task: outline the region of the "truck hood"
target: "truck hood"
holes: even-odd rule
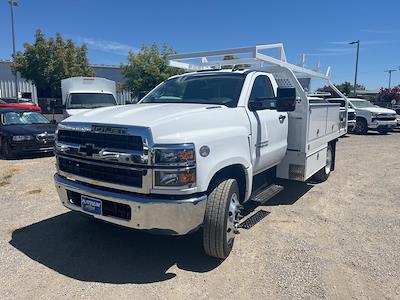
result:
[[[177,104],[170,103],[166,104],[143,104],[123,105],[112,107],[108,107],[91,110],[65,119],[62,123],[71,122],[105,124],[124,126],[136,126],[150,128],[153,135],[154,142],[160,143],[183,142],[190,142],[197,135],[210,134],[210,130],[216,131],[236,127],[240,124],[248,124],[248,120],[244,121],[240,123],[239,119],[247,119],[247,116],[243,108],[229,108],[224,106],[201,104]]]
[[[66,109],[66,111],[69,116],[73,116],[81,113],[89,111],[89,109]]]
[[[387,114],[395,114],[397,113],[393,110],[380,107],[368,107],[364,108],[358,108],[356,109],[367,111],[372,113]]]

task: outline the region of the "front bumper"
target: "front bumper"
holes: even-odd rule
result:
[[[10,145],[10,149],[13,154],[24,153],[40,153],[53,152],[54,150],[54,144],[53,142],[49,143],[45,143],[33,141],[21,142],[12,142],[11,140]]]
[[[397,122],[396,120],[386,121],[379,120],[375,120],[375,121],[369,124],[368,123],[368,128],[373,129],[391,129],[396,127],[397,126]]]
[[[69,209],[87,214],[99,219],[112,223],[136,229],[152,231],[156,233],[175,235],[181,235],[189,233],[199,228],[203,223],[207,196],[203,194],[201,195],[189,195],[184,198],[178,196],[177,199],[157,197],[148,197],[131,193],[121,193],[97,188],[68,179],[57,174],[54,177],[57,190],[62,204]],[[72,193],[91,197],[105,201],[113,204],[118,203],[130,207],[130,219],[124,219],[113,216],[99,215],[93,214],[82,210],[80,206],[73,203],[70,199],[69,193]]]

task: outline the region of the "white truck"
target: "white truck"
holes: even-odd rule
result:
[[[118,104],[116,98],[116,84],[114,81],[98,77],[73,77],[61,80],[61,86],[63,110],[63,117],[65,118],[94,108],[114,106]]]
[[[354,129],[354,133],[359,134],[366,134],[369,130],[373,130],[377,131],[382,134],[384,134],[393,129],[397,126],[396,116],[396,112],[393,110],[377,106],[366,100],[358,98],[348,98],[348,104],[351,108],[355,110],[356,114],[356,125]],[[329,101],[342,100],[339,98],[333,98]]]
[[[62,204],[68,208],[102,220],[128,227],[162,234],[183,235],[202,228],[204,250],[207,255],[224,259],[230,254],[236,234],[240,227],[239,219],[242,205],[248,201],[264,202],[282,190],[282,186],[277,184],[278,179],[305,181],[312,177],[318,181],[324,181],[335,168],[336,140],[347,132],[347,126],[341,126],[339,104],[324,103],[310,104],[307,94],[299,83],[299,77],[319,78],[325,80],[342,96],[330,81],[329,72],[323,74],[287,63],[282,43],[250,47],[170,56],[169,64],[192,72],[170,78],[156,87],[136,105],[102,108],[70,117],[59,124],[55,148],[57,163],[55,183]],[[262,53],[272,49],[279,50],[278,58]],[[241,58],[226,60],[221,59],[226,55],[241,55]],[[263,178],[262,184],[256,186],[254,178]],[[251,65],[252,69],[240,70],[242,65]],[[221,69],[225,66],[233,66],[233,69]]]
[[[347,111],[347,128],[349,132],[354,132],[356,125],[356,111],[352,108],[351,108],[350,104],[348,104]],[[339,103],[341,111],[344,112],[346,109],[346,100],[339,98],[325,98],[326,100],[327,101],[331,103]]]

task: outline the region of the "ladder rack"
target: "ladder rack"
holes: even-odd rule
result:
[[[276,44],[268,44],[249,47],[227,49],[223,50],[207,51],[182,54],[177,54],[168,56],[168,66],[184,69],[188,71],[196,71],[220,69],[224,66],[245,65],[252,65],[251,69],[256,69],[264,70],[271,66],[278,66],[290,70],[295,74],[297,78],[319,78],[327,80],[330,80],[330,68],[329,66],[325,74],[293,64],[287,62],[284,48],[282,43]],[[278,57],[274,57],[260,52],[272,49],[278,50]],[[224,60],[224,56],[235,55],[247,55],[247,57]],[[221,59],[211,60],[217,57]]]

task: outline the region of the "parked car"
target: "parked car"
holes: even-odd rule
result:
[[[355,128],[356,124],[356,113],[354,109],[349,106],[347,110],[347,128],[349,132],[353,132]],[[327,101],[331,103],[336,103],[340,104],[341,110],[342,111],[346,110],[345,109],[345,101],[344,99],[330,98],[326,98]]]
[[[37,111],[37,112],[41,112],[41,108],[33,103],[31,102],[12,103],[8,103],[5,101],[0,99],[0,108],[6,108],[23,109]]]
[[[27,154],[39,152],[51,152],[53,151],[56,126],[48,121],[43,115],[35,111],[26,109],[4,108],[0,108],[0,152],[3,157],[10,158],[20,154]]]
[[[396,108],[395,110],[396,114],[397,126],[397,128],[400,128],[400,108]]]
[[[310,102],[305,91],[298,82],[298,78],[315,77],[329,81],[329,76],[288,63],[284,58],[277,59],[258,52],[263,49],[278,48],[279,53],[284,53],[283,45],[278,44],[171,56],[168,65],[194,71],[167,79],[151,91],[136,105],[101,108],[72,116],[59,124],[55,149],[57,161],[56,187],[62,204],[70,209],[102,220],[132,228],[164,234],[181,235],[203,228],[203,246],[206,254],[223,259],[229,255],[239,226],[240,211],[245,201],[265,202],[283,189],[278,179],[305,181],[312,177],[316,181],[326,181],[335,166],[336,141],[347,132],[346,126],[341,127],[339,104]],[[235,67],[230,70],[211,70],[217,67],[232,65],[239,63],[273,64],[272,68],[241,70]],[[254,58],[216,61],[202,58],[242,53],[247,50]],[[183,59],[201,62],[196,65]]]
[[[382,134],[386,133],[397,126],[396,116],[396,112],[393,110],[377,106],[366,100],[358,98],[348,98],[350,107],[355,110],[356,114],[356,124],[354,132],[358,134],[366,134],[369,130],[373,130],[377,131]],[[333,98],[331,100],[336,100],[339,98]]]

